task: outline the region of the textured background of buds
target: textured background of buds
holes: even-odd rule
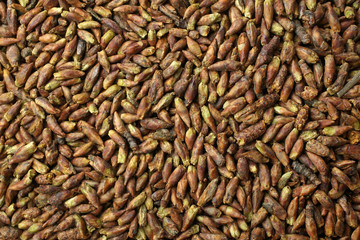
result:
[[[132,239],[221,240],[231,239],[250,240],[274,239],[291,240],[360,240],[360,234],[360,30],[360,0],[42,0],[3,0],[0,6],[0,240],[54,239],[65,240],[89,239],[112,240]]]

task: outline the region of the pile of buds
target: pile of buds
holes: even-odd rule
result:
[[[360,0],[46,0],[7,0],[0,2],[0,240],[54,239],[65,240],[89,239],[112,240],[132,239],[221,240],[231,239],[250,240],[274,239],[291,240],[360,240]]]

